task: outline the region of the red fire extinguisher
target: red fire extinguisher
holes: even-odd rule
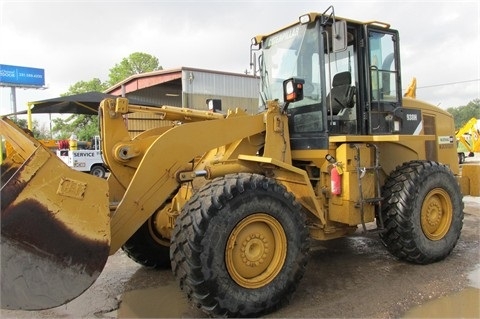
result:
[[[334,165],[331,170],[331,193],[335,195],[340,195],[342,191],[341,181],[341,177],[340,170],[338,166]]]

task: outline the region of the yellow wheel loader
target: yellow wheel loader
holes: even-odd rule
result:
[[[459,164],[465,163],[466,156],[473,157],[475,152],[480,152],[480,121],[474,117],[473,117],[456,132],[457,148]],[[464,154],[468,152],[468,156]]]
[[[463,207],[453,119],[447,112],[424,102],[402,96],[398,32],[382,22],[360,22],[336,17],[331,6],[325,12],[302,15],[298,21],[270,34],[253,37],[251,48],[252,64],[261,79],[261,113],[247,114],[239,108],[225,114],[167,106],[151,107],[132,105],[124,98],[103,100],[99,108],[103,157],[111,173],[106,180],[69,169],[52,153],[4,117],[0,122],[1,133],[14,148],[2,165],[1,244],[1,306],[8,309],[42,309],[62,305],[80,294],[96,280],[108,257],[122,248],[133,260],[148,267],[171,267],[175,276],[192,303],[212,316],[258,316],[275,310],[290,299],[305,271],[311,241],[333,239],[353,234],[357,229],[378,232],[383,243],[394,256],[413,263],[426,264],[445,259],[454,248],[462,230]],[[173,125],[149,130],[131,139],[125,126],[124,113],[142,112],[159,114]]]

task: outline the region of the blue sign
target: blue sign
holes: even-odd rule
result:
[[[17,66],[7,65],[0,64],[0,84],[4,85],[19,86],[34,86],[43,87],[45,84],[45,78],[44,69]]]

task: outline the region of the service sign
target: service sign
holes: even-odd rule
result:
[[[34,86],[43,87],[45,84],[45,78],[44,69],[33,68],[27,67],[7,65],[0,64],[0,83],[4,85],[19,86]]]

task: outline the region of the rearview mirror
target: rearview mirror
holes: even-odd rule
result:
[[[346,21],[342,20],[340,21],[336,21],[333,26],[332,46],[333,52],[340,52],[346,50],[347,46],[347,28]]]

